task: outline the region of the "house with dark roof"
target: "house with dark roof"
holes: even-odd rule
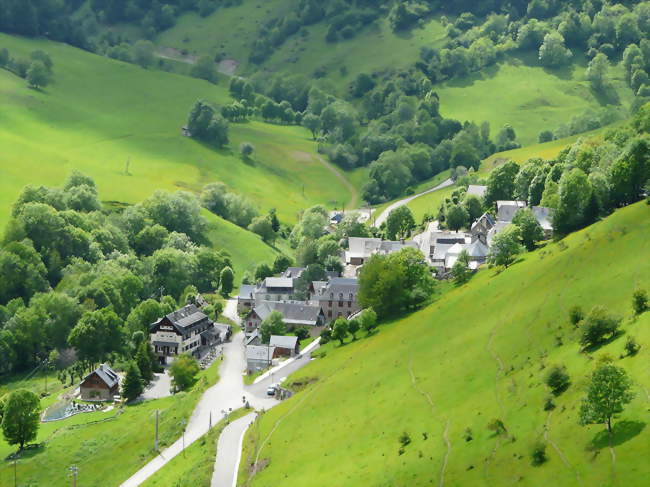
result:
[[[249,335],[259,328],[261,324],[273,311],[277,311],[281,313],[283,317],[283,321],[289,326],[298,327],[302,326],[315,327],[324,325],[325,321],[325,316],[321,307],[315,304],[299,301],[260,301],[253,309],[245,319],[244,322],[245,333]]]
[[[298,337],[294,336],[287,336],[271,335],[269,345],[274,348],[274,358],[285,357],[293,357],[299,353],[299,348]]]
[[[172,358],[181,354],[189,354],[199,358],[201,347],[213,345],[220,339],[220,333],[215,331],[214,324],[210,318],[194,304],[190,304],[165,316],[150,325],[150,339],[155,353],[162,363],[166,363]]]
[[[309,298],[311,303],[315,304],[323,310],[326,321],[331,321],[339,317],[344,317],[346,318],[360,310],[358,302],[358,293],[359,287],[357,278],[350,278],[336,277],[331,279],[323,285],[320,283],[310,285],[310,294]]]
[[[80,385],[80,391],[81,399],[87,401],[109,401],[120,395],[119,387],[120,383],[120,379],[118,375],[111,367],[106,364],[102,364],[96,369],[84,378]]]

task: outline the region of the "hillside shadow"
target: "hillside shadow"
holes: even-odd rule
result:
[[[646,423],[639,421],[633,421],[625,420],[617,423],[613,426],[611,435],[607,430],[599,431],[587,446],[587,451],[596,451],[605,448],[618,446],[626,442],[639,435],[646,428]]]
[[[539,58],[537,52],[531,51],[520,51],[513,55],[513,57],[521,62],[525,66],[535,68],[542,68],[545,73],[556,77],[563,80],[572,80],[575,70],[578,65],[575,61],[580,61],[574,58],[570,64],[564,66],[551,68],[552,67],[545,67],[540,64]]]
[[[621,104],[620,98],[614,87],[611,85],[607,85],[600,90],[596,90],[590,87],[590,92],[599,105],[604,106],[611,105],[620,106]]]
[[[479,73],[470,73],[462,77],[455,77],[450,80],[445,82],[445,87],[464,88],[472,86],[475,82],[494,78],[498,73],[500,68],[498,63],[494,64],[484,68]]]

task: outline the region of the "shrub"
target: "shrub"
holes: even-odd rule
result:
[[[595,347],[602,344],[617,334],[620,321],[620,319],[612,315],[602,306],[596,306],[590,312],[584,320],[583,331],[580,341],[584,348],[588,348]]]
[[[500,419],[496,418],[494,419],[488,423],[487,428],[495,433],[495,435],[505,435],[507,432],[505,425]]]
[[[541,465],[547,461],[546,450],[546,444],[540,441],[536,443],[533,447],[531,455],[532,459],[532,465]]]
[[[411,443],[411,439],[410,435],[406,432],[404,432],[400,435],[399,440],[400,444],[402,447],[406,447],[407,445]]]
[[[561,366],[554,366],[549,372],[546,378],[546,382],[547,386],[551,389],[552,393],[557,396],[563,392],[569,387],[570,383],[570,379],[565,367]]]
[[[572,307],[569,311],[569,318],[572,324],[576,326],[584,319],[584,312],[580,306],[578,305]]]
[[[648,310],[648,292],[644,289],[639,289],[634,292],[633,297],[633,308],[636,315],[639,315],[643,313]]]
[[[555,409],[556,406],[552,396],[548,396],[544,404],[544,411],[550,411],[554,409]]]
[[[625,350],[628,356],[633,356],[637,354],[641,347],[641,346],[636,340],[633,336],[628,336],[628,337],[625,344]]]

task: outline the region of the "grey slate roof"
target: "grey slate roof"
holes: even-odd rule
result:
[[[269,361],[272,359],[275,347],[269,347],[265,345],[248,345],[246,348],[246,360],[256,360]]]
[[[272,335],[270,338],[270,344],[272,347],[292,349],[295,349],[298,342],[298,337],[294,336],[284,336]]]
[[[96,373],[108,387],[109,389],[120,383],[119,382],[119,377],[115,371],[107,364],[101,364],[98,368],[88,375],[84,380]]]
[[[314,294],[313,299],[319,301],[330,300],[330,294],[333,293],[335,299],[338,299],[338,295],[342,293],[345,299],[348,299],[350,293],[355,294],[358,292],[358,280],[355,278],[350,278],[336,277],[329,280],[324,287],[320,287],[319,292]]]
[[[202,320],[208,318],[195,304],[190,304],[165,316],[175,325],[182,328],[186,328]]]
[[[307,269],[303,267],[290,267],[285,270],[285,271],[282,276],[282,277],[289,278],[297,278]]]
[[[275,288],[293,288],[293,279],[286,277],[267,277],[264,282],[264,286],[267,290]]]
[[[470,244],[465,248],[471,258],[477,259],[481,259],[487,257],[489,250],[488,246],[481,241],[477,240]]]
[[[497,201],[497,221],[511,222],[518,211],[523,208],[526,208],[527,206],[526,202],[522,201]]]
[[[253,297],[256,287],[253,285],[241,285],[238,295],[238,299],[253,299],[254,295]]]
[[[315,306],[309,305],[303,302],[289,302],[261,301],[254,309],[255,313],[263,320],[267,318],[273,311],[279,311],[283,316],[283,322],[290,324],[317,325],[319,317],[322,312],[320,306]]]
[[[482,215],[473,223],[471,227],[471,231],[478,230],[478,227],[481,226],[483,230],[487,231],[494,226],[496,222],[494,218],[491,214],[486,212]]]

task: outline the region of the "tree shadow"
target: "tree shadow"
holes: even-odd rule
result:
[[[537,51],[518,51],[513,57],[521,62],[520,63],[528,67],[539,68],[541,67],[545,73],[564,80],[572,80],[576,66],[575,62],[559,67],[543,67],[540,63]]]
[[[614,87],[610,83],[601,89],[597,90],[592,87],[590,90],[593,97],[595,98],[599,105],[603,106],[612,105],[619,106],[621,105],[620,98]]]
[[[605,448],[618,446],[626,442],[639,435],[646,428],[646,422],[625,420],[617,423],[613,426],[611,435],[607,430],[599,431],[587,446],[587,451],[596,451]]]
[[[607,345],[611,343],[620,337],[625,334],[625,331],[619,329],[608,338],[595,344],[589,346],[583,347],[582,351],[586,353],[592,353]]]
[[[23,459],[31,458],[41,453],[45,450],[45,443],[34,444],[26,445],[22,451],[17,450],[6,457],[4,461],[13,461],[15,457],[19,461]]]

